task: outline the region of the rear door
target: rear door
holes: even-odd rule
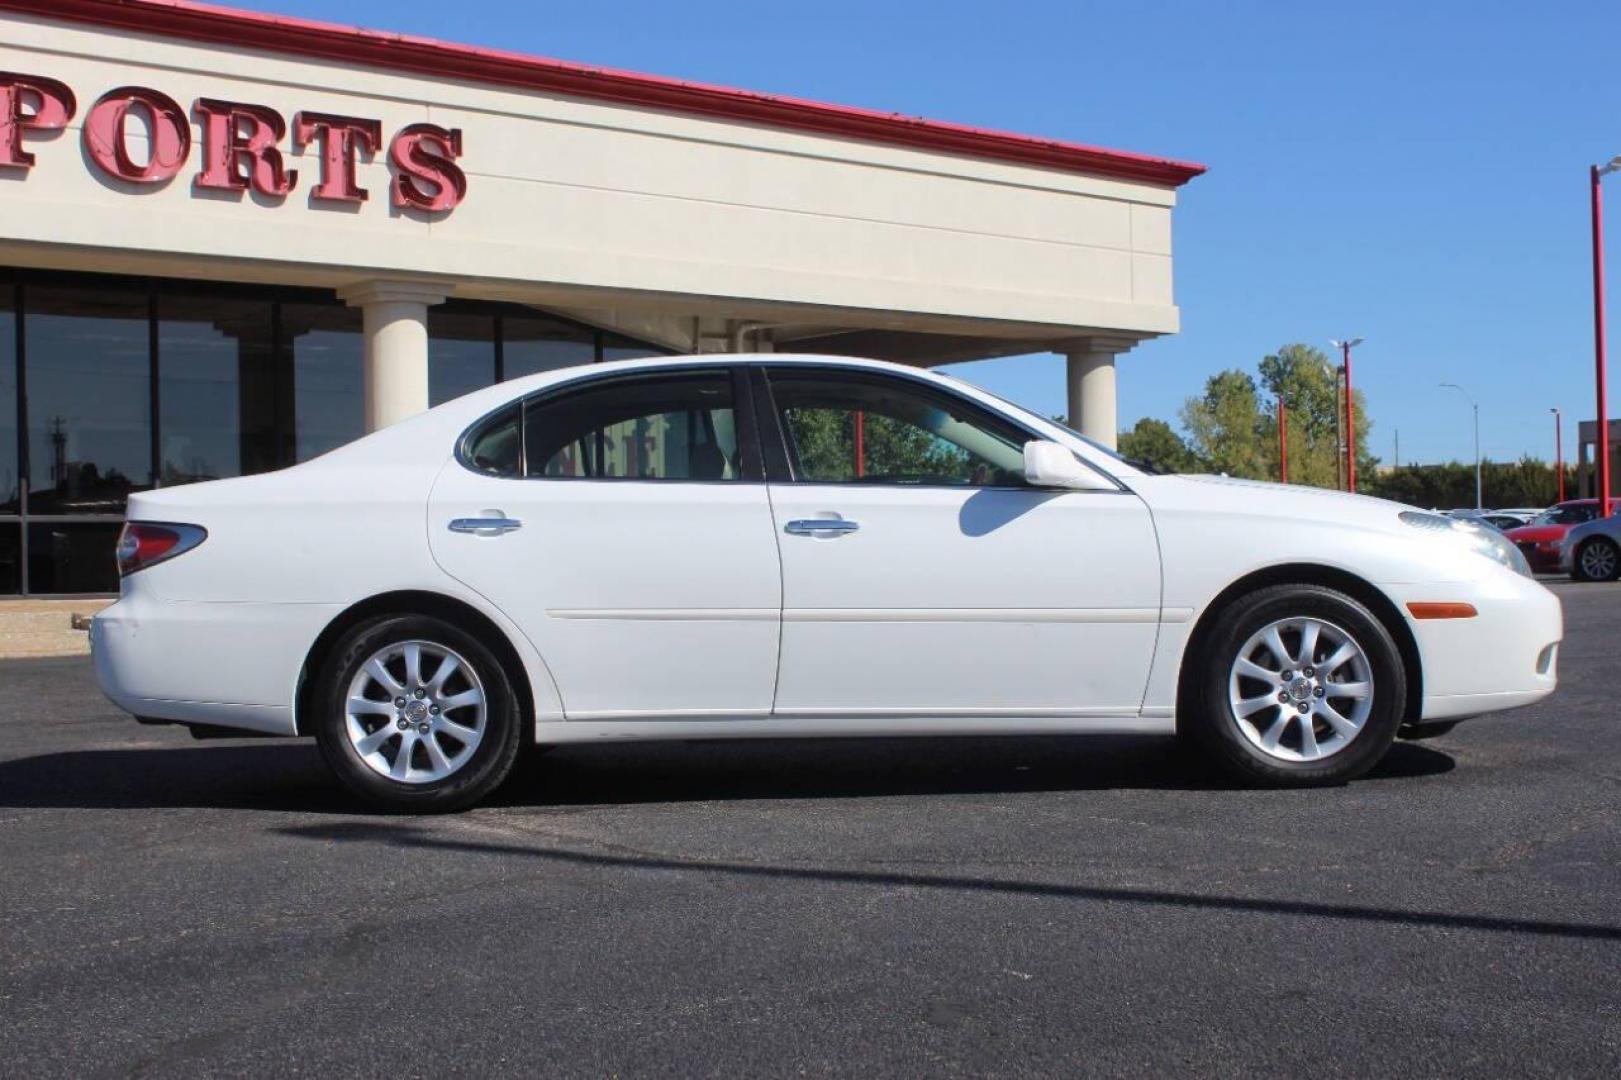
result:
[[[459,460],[447,466],[431,495],[428,524],[431,549],[442,567],[500,607],[527,634],[554,675],[570,720],[675,716],[767,716],[772,704],[779,634],[780,574],[749,399],[736,393],[742,376],[727,366],[697,366],[591,379],[549,392],[493,416],[466,440]]]
[[[1058,491],[1029,488],[1023,479],[1022,447],[1030,435],[1004,417],[923,380],[870,371],[785,364],[761,368],[768,392],[759,403],[783,579],[783,636],[776,710],[779,715],[1070,716],[1135,714],[1141,706],[1158,627],[1160,596],[1159,550],[1147,506],[1131,491]]]

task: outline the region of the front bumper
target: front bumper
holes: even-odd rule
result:
[[[1510,571],[1496,571],[1475,582],[1385,587],[1407,618],[1421,656],[1423,687],[1419,721],[1457,718],[1534,704],[1557,688],[1557,652],[1564,632],[1560,600],[1540,583]],[[1408,602],[1451,601],[1472,604],[1478,613],[1474,618],[1444,619],[1414,619],[1407,610]]]
[[[1522,543],[1516,545],[1525,557],[1533,572],[1545,574],[1557,573],[1564,567],[1563,541],[1545,541],[1533,543]]]

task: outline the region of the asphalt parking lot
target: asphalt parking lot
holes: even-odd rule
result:
[[[1621,1070],[1621,756],[1616,703],[1621,654],[1621,586],[1561,586],[1568,625],[1560,691],[1540,707],[1474,721],[1433,742],[1399,744],[1373,776],[1336,791],[1269,792],[1228,789],[1156,739],[902,740],[566,748],[528,761],[494,805],[446,819],[385,818],[364,813],[329,780],[311,744],[267,741],[195,742],[178,729],[138,727],[101,700],[84,659],[0,663],[0,1074],[19,1077],[145,1074],[872,1074],[1237,1073],[1615,1075]]]

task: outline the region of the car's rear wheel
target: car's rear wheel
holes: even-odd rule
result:
[[[423,616],[383,616],[358,624],[341,639],[324,666],[316,699],[315,734],[325,759],[344,784],[368,801],[391,810],[430,812],[457,810],[470,806],[495,789],[510,772],[519,747],[522,720],[503,664],[478,638],[441,619]]]
[[[1604,582],[1616,580],[1621,574],[1621,551],[1614,542],[1604,537],[1594,537],[1584,542],[1575,554],[1572,565],[1572,576],[1575,580],[1589,582]]]
[[[1321,586],[1286,585],[1265,588],[1241,599],[1222,612],[1195,661],[1195,712],[1182,727],[1229,773],[1247,782],[1302,786],[1339,784],[1365,773],[1382,757],[1393,741],[1405,708],[1406,682],[1400,651],[1382,622],[1353,597]]]

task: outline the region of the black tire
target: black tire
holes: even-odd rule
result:
[[[1217,620],[1185,672],[1187,715],[1178,730],[1228,775],[1246,783],[1270,786],[1326,786],[1344,783],[1369,771],[1390,748],[1404,715],[1406,700],[1406,672],[1398,647],[1382,622],[1357,600],[1333,589],[1312,585],[1281,585],[1264,588],[1241,598],[1213,617]],[[1313,618],[1348,635],[1361,650],[1371,674],[1371,701],[1361,727],[1340,748],[1314,760],[1285,760],[1255,744],[1246,733],[1230,699],[1234,665],[1249,638],[1278,621]],[[1286,640],[1285,648],[1299,650],[1298,638],[1292,647]],[[1271,715],[1282,717],[1282,708]]]
[[[1588,538],[1573,555],[1571,576],[1573,580],[1581,582],[1606,582],[1616,580],[1621,574],[1621,551],[1613,541],[1603,536]]]
[[[380,616],[358,624],[341,638],[322,667],[314,700],[317,710],[312,727],[324,759],[344,785],[367,802],[385,810],[415,813],[451,812],[473,806],[500,785],[510,772],[519,751],[522,726],[521,712],[507,670],[487,645],[456,625],[432,616]],[[423,782],[408,782],[387,777],[367,764],[348,735],[348,700],[350,686],[367,660],[388,647],[405,642],[425,642],[454,651],[475,671],[486,700],[483,734],[464,762],[446,777]],[[445,718],[457,715],[447,702]]]

